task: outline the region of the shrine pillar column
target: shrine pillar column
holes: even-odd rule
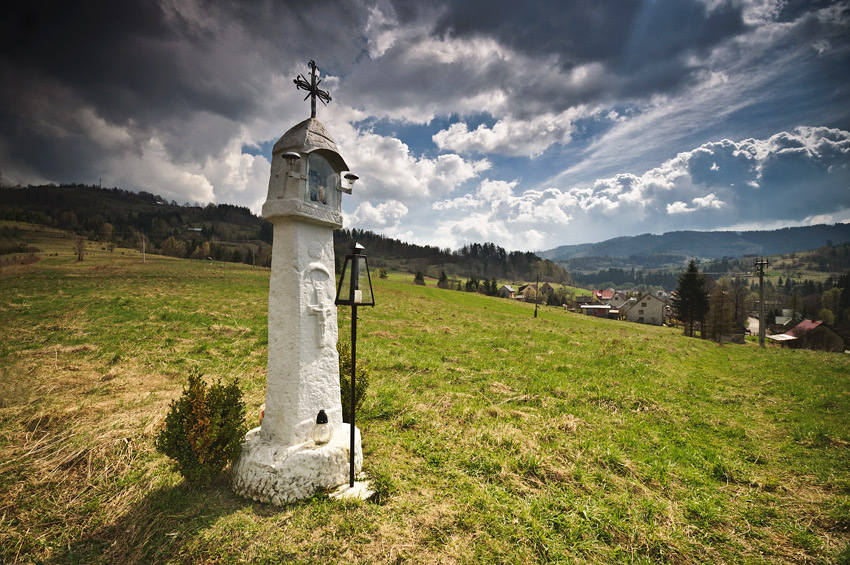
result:
[[[348,483],[353,435],[355,474],[362,468],[362,452],[359,430],[343,423],[337,349],[337,315],[335,303],[335,262],[333,246],[333,230],[342,227],[341,193],[351,191],[352,175],[343,180],[341,173],[349,170],[328,133],[318,120],[311,118],[289,129],[274,146],[267,200],[261,214],[275,226],[269,292],[268,333],[268,366],[265,413],[261,426],[248,432],[239,458],[233,468],[233,488],[237,493],[260,501],[278,504],[309,497],[319,489],[336,487]],[[324,411],[334,432],[327,443],[314,441],[312,431],[320,411]]]
[[[319,410],[325,410],[332,428],[342,431],[342,422],[337,349],[337,315],[334,303],[335,296],[334,259],[332,230],[312,223],[285,220],[274,222],[274,241],[269,293],[268,332],[268,369],[265,417],[262,424],[262,435],[265,440],[291,446],[308,440]]]

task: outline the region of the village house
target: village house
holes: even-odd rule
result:
[[[663,325],[665,320],[666,304],[663,300],[651,294],[646,294],[639,297],[632,302],[630,301],[620,309],[622,317],[627,321],[655,325]]]
[[[538,294],[537,289],[537,285],[534,283],[519,286],[518,294],[523,296],[524,301],[533,300],[533,298],[528,298],[529,294],[528,295],[529,290],[535,290],[535,296]],[[543,283],[540,287],[539,292],[542,302],[545,302],[544,298],[549,296],[554,292],[554,288],[548,283]]]
[[[599,318],[610,318],[612,309],[610,305],[590,304],[582,304],[580,307],[582,314]]]
[[[847,348],[846,339],[833,328],[824,322],[805,319],[785,333],[766,337],[785,347],[795,349],[805,349],[836,352],[844,352]]]
[[[782,326],[788,325],[792,320],[792,309],[782,309],[782,314],[775,316],[774,324]],[[789,328],[794,326],[796,324],[791,324]]]
[[[513,299],[516,295],[516,291],[509,285],[503,285],[497,292],[498,296],[502,298],[506,298]]]
[[[623,310],[629,305],[636,300],[633,298],[629,298],[622,296],[616,295],[613,299],[607,302],[609,305],[618,310]]]
[[[593,299],[600,302],[606,302],[612,299],[616,291],[612,288],[602,290],[593,290],[592,293]]]

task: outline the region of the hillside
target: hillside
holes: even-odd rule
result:
[[[140,249],[144,246],[148,252],[180,258],[206,259],[270,267],[273,226],[246,208],[225,204],[196,204],[169,202],[154,194],[130,192],[122,189],[70,184],[59,186],[0,187],[0,221],[28,222],[67,230],[98,242]],[[356,240],[365,245],[374,266],[437,277],[444,271],[451,277],[493,279],[497,277],[514,281],[534,280],[537,275],[544,282],[570,284],[572,280],[563,268],[530,252],[508,251],[492,243],[474,243],[457,250],[411,244],[368,231],[343,229],[334,231],[334,243],[338,265]],[[0,234],[0,254],[15,248],[14,237]]]
[[[680,264],[690,258],[710,259],[728,257],[740,257],[748,255],[775,255],[816,249],[830,242],[837,244],[850,242],[850,223],[787,228],[767,231],[715,232],[677,231],[659,235],[647,234],[631,237],[620,237],[593,244],[566,245],[538,253],[541,257],[558,262],[566,262],[584,257],[587,268],[596,269],[615,267],[655,268],[671,264]],[[631,263],[611,261],[611,259],[632,259]],[[583,264],[576,260],[575,265]]]
[[[138,250],[90,244],[84,261],[75,260],[75,238],[54,229],[20,232],[24,245],[39,249],[40,262],[0,267],[0,323],[5,335],[0,361],[0,562],[415,563],[842,563],[850,559],[850,395],[850,355],[707,343],[683,337],[678,330],[593,319],[546,306],[533,318],[534,305],[411,284],[402,277],[374,278],[376,307],[359,309],[358,360],[370,368],[371,382],[358,422],[363,433],[364,469],[378,488],[378,499],[368,503],[339,503],[323,494],[279,509],[239,498],[229,489],[226,475],[207,490],[192,490],[152,446],[170,400],[179,395],[190,370],[199,369],[208,380],[235,379],[243,390],[252,427],[263,399],[267,356],[268,270],[244,265],[149,256],[144,263]],[[341,336],[350,323],[348,311],[340,309]]]

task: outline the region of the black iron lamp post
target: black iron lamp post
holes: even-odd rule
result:
[[[348,305],[352,307],[351,322],[351,360],[350,395],[350,487],[354,487],[355,415],[355,393],[357,322],[357,306],[374,306],[374,298],[372,290],[371,280],[366,256],[361,254],[365,247],[356,242],[352,249],[352,253],[345,258],[337,292],[336,305]]]

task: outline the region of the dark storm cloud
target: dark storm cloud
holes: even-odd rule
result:
[[[270,76],[288,71],[295,62],[303,62],[329,52],[337,55],[322,60],[346,69],[361,48],[362,38],[354,31],[362,25],[363,11],[355,2],[339,2],[331,13],[314,3],[276,2],[195,3],[178,1],[120,1],[79,2],[21,2],[8,9],[0,25],[1,135],[8,162],[23,162],[45,176],[64,179],[89,178],[106,151],[79,129],[74,116],[87,107],[106,123],[126,129],[134,139],[142,140],[158,134],[176,161],[200,160],[220,149],[239,124],[257,115],[268,97]],[[45,111],[57,120],[52,129],[42,128]],[[197,138],[187,143],[187,135]]]
[[[835,0],[786,0],[777,6],[779,11],[777,15],[777,20],[783,22],[791,22],[804,15],[819,9],[826,8],[835,4]]]
[[[254,69],[228,64],[239,61],[236,53],[231,60],[222,59],[225,54],[216,48],[231,42],[230,31],[246,29],[248,42],[232,46],[262,54],[272,69],[279,59],[278,69],[286,69],[293,60],[308,59],[317,51],[347,54],[349,58],[335,57],[337,65],[348,66],[359,41],[356,31],[362,23],[363,11],[352,2],[338,4],[330,15],[315,3],[265,2],[208,3],[200,6],[196,13],[174,9],[168,2],[132,1],[21,3],[2,20],[3,59],[14,68],[36,70],[63,84],[71,84],[85,99],[93,101],[104,117],[111,120],[127,119],[129,109],[136,118],[147,108],[151,120],[164,114],[177,115],[190,109],[204,109],[231,119],[243,117],[253,111],[258,83],[268,79],[267,68]]]
[[[567,2],[552,0],[520,4],[507,1],[449,3],[439,23],[438,31],[442,33],[491,35],[518,50],[535,55],[563,53],[565,63],[584,63],[595,60],[639,63],[675,56],[687,51],[706,48],[744,30],[740,10],[727,3],[707,13],[704,4],[687,0],[664,0],[637,2],[589,2],[578,0]]]
[[[45,83],[72,85],[76,94],[97,107],[102,116],[112,121],[123,121],[132,118],[142,121],[187,110],[188,100],[203,107],[225,108],[221,92],[199,92],[188,69],[182,68],[183,46],[178,39],[182,26],[169,23],[159,5],[152,2],[107,2],[23,4],[5,20],[4,39],[4,59],[16,70],[39,71]]]
[[[747,31],[740,8],[730,3],[722,3],[709,11],[703,3],[690,0],[648,0],[641,2],[589,2],[582,0],[566,2],[554,0],[519,3],[511,1],[483,1],[473,2],[447,2],[434,30],[437,35],[458,37],[483,36],[496,38],[498,42],[533,57],[559,56],[562,69],[566,71],[576,65],[600,62],[623,78],[620,88],[622,93],[631,95],[668,90],[689,79],[688,54],[702,53],[725,40]],[[420,15],[406,1],[394,3],[401,18],[414,18]]]

